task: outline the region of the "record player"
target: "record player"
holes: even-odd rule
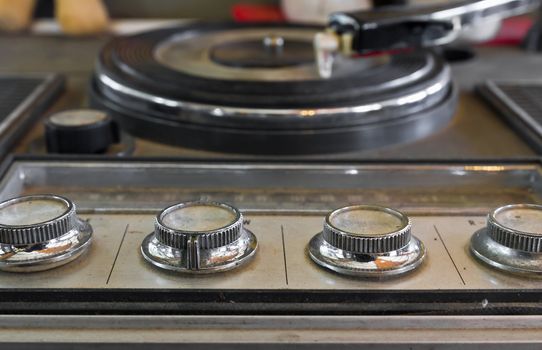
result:
[[[315,65],[312,41],[318,29],[267,25],[233,25],[217,26],[197,24],[180,29],[174,28],[120,39],[111,43],[102,51],[92,84],[93,102],[111,111],[131,132],[157,141],[210,150],[280,154],[338,152],[377,147],[388,143],[405,141],[425,136],[445,125],[452,116],[456,100],[456,92],[452,86],[449,68],[434,54],[424,51],[335,62],[337,68],[331,78],[321,78]],[[128,106],[135,110],[126,110],[121,106]],[[138,52],[132,49],[137,41]]]
[[[32,126],[24,136],[12,142],[14,153],[4,160],[0,180],[0,332],[14,347],[47,342],[57,347],[77,345],[112,347],[124,344],[168,347],[180,343],[196,347],[337,347],[370,344],[376,348],[429,347],[535,346],[541,342],[542,240],[542,164],[537,152],[541,54],[510,46],[476,47],[458,62],[446,56],[462,29],[537,9],[538,0],[481,0],[418,8],[390,7],[360,13],[338,13],[330,17],[328,27],[273,23],[213,24],[197,22],[88,43],[91,52],[69,48],[60,54],[86,60],[85,75],[68,73],[67,92],[45,114],[19,114]],[[39,101],[52,99],[63,80],[51,75],[43,85],[35,74]],[[56,70],[54,61],[39,70]],[[89,98],[83,108],[81,92]]]
[[[100,123],[100,117],[88,116],[90,124],[74,131],[62,124],[60,116],[48,121],[45,134],[42,123],[37,123],[15,149],[20,153],[45,154],[49,143],[50,153],[95,153],[222,158],[281,158],[314,159],[387,159],[408,158],[429,159],[526,157],[537,153],[530,146],[537,142],[527,135],[537,131],[520,131],[519,135],[495,118],[495,111],[473,91],[487,80],[510,81],[517,85],[533,79],[538,67],[538,55],[508,46],[479,46],[461,62],[450,62],[436,45],[452,39],[458,34],[455,26],[418,28],[414,34],[404,29],[421,20],[405,12],[381,11],[389,16],[401,19],[389,27],[385,18],[367,18],[361,19],[382,29],[373,36],[395,37],[397,42],[367,42],[360,53],[330,53],[328,57],[335,57],[331,77],[321,77],[313,43],[314,36],[322,28],[276,24],[192,24],[115,38],[111,41],[95,40],[84,44],[90,52],[61,47],[61,57],[75,57],[70,61],[37,63],[27,56],[28,71],[67,72],[70,96],[60,100],[51,112],[92,107],[105,110],[116,126],[91,126]],[[486,16],[491,20],[530,9],[532,2],[519,2],[513,9],[501,6],[499,11],[478,10],[478,15],[465,18],[464,28]],[[442,8],[431,8],[427,13],[441,13],[440,25],[450,22]],[[25,56],[26,51],[15,48],[15,52]],[[429,22],[428,14],[423,14],[424,21]],[[16,64],[7,60],[6,67]],[[394,35],[384,34],[389,29]]]

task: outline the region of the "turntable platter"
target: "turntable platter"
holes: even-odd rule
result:
[[[153,57],[159,64],[185,74],[210,79],[255,81],[257,82],[321,80],[314,61],[313,46],[312,42],[317,30],[310,28],[282,28],[271,31],[267,28],[244,28],[227,30],[220,32],[213,32],[196,35],[192,32],[176,34],[162,42],[154,49]],[[388,62],[388,57],[369,58],[362,60],[347,59],[340,56],[334,79],[342,79],[361,74],[366,70]]]
[[[197,148],[244,153],[288,154],[337,152],[373,148],[423,137],[446,125],[453,113],[456,98],[448,66],[436,55],[427,51],[418,51],[389,56],[338,60],[331,79],[320,79],[313,57],[312,38],[319,28],[284,25],[220,25],[196,24],[191,26],[168,28],[114,39],[103,48],[96,65],[91,94],[92,104],[107,109],[130,133],[157,141]]]

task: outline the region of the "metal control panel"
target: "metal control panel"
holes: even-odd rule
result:
[[[322,230],[323,218],[317,214],[299,217],[267,215],[247,215],[246,220],[251,230],[259,238],[259,250],[251,262],[237,269],[219,274],[195,276],[162,270],[146,262],[140,252],[141,243],[149,233],[153,231],[154,216],[137,214],[95,214],[82,216],[94,227],[94,241],[87,254],[64,266],[47,271],[25,275],[14,273],[0,273],[0,289],[19,288],[88,289],[202,289],[281,290],[285,289],[300,290],[458,290],[485,289],[494,290],[507,289],[542,288],[542,281],[504,273],[482,265],[469,253],[470,237],[479,229],[485,226],[485,216],[412,216],[413,233],[427,246],[427,258],[419,269],[401,277],[382,280],[357,279],[326,270],[314,264],[306,252],[308,243],[315,234]]]
[[[324,165],[254,164],[139,161],[66,161],[16,160],[7,167],[0,189],[1,200],[17,196],[50,193],[69,198],[75,203],[79,217],[92,226],[93,242],[87,253],[77,260],[58,268],[21,277],[18,273],[0,273],[0,289],[122,289],[301,290],[308,291],[331,290],[491,290],[540,288],[542,281],[511,273],[505,273],[481,264],[469,251],[470,240],[474,233],[486,226],[486,216],[494,208],[508,204],[521,203],[539,204],[542,200],[542,190],[539,186],[540,166],[537,162],[446,164],[330,164]],[[258,249],[253,260],[231,271],[199,276],[164,270],[147,263],[141,253],[141,244],[155,229],[156,215],[163,209],[178,202],[196,200],[223,201],[243,212],[243,226],[257,237]],[[425,260],[417,269],[398,277],[358,278],[327,270],[314,263],[307,252],[311,238],[322,231],[326,214],[340,206],[369,203],[399,209],[410,219],[411,235],[422,242],[426,250]]]
[[[347,344],[372,344],[378,348],[419,343],[422,336],[428,347],[453,342],[464,349],[491,338],[495,342],[520,345],[527,336],[532,344],[539,341],[541,278],[536,274],[507,272],[482,261],[472,253],[472,237],[487,229],[489,212],[500,222],[514,222],[510,230],[539,231],[521,223],[521,212],[538,218],[538,204],[542,203],[540,160],[488,162],[370,162],[309,164],[185,161],[79,159],[22,157],[6,162],[0,185],[0,199],[23,198],[0,206],[1,210],[37,206],[41,216],[59,212],[42,207],[49,201],[75,204],[77,225],[61,237],[87,237],[91,226],[92,241],[76,258],[40,272],[0,272],[1,335],[9,335],[13,345],[33,344],[47,338],[58,346],[82,342],[112,347],[121,342],[166,345],[170,342],[183,342],[204,348],[235,343],[242,338],[245,343],[269,348],[282,344],[331,347]],[[356,238],[371,239],[390,230],[419,244],[424,260],[401,275],[362,276],[342,273],[320,265],[310,252],[310,242],[325,230],[326,214],[336,240],[345,232]],[[208,233],[220,225],[238,232],[232,241],[225,235],[224,245],[239,241],[236,237],[249,237],[250,259],[227,271],[201,274],[187,273],[187,268],[164,268],[141,253],[153,233],[159,242],[171,244],[174,257],[196,241],[182,215],[207,220],[197,228]],[[352,258],[363,267],[366,247],[357,251],[337,241],[331,242],[351,255],[337,255],[338,259]],[[50,244],[44,252],[39,242],[24,246],[45,260],[54,259],[58,245]],[[20,239],[5,227],[8,222],[0,215],[0,239]],[[363,222],[365,232],[358,231],[356,217],[364,217],[372,210],[370,224]],[[50,225],[18,214],[18,224]],[[27,252],[15,243],[14,255],[3,256],[4,262]],[[516,203],[531,204],[527,207],[513,207],[493,212],[495,208]],[[204,241],[220,254],[222,241]],[[206,208],[203,203],[223,202],[229,205]],[[507,336],[501,330],[517,326],[518,332]],[[172,242],[172,238],[188,236],[184,244]],[[393,220],[382,225],[379,220],[389,214]],[[165,245],[154,244],[149,248],[170,249]],[[170,241],[158,237],[163,230]],[[532,253],[530,262],[536,262],[537,253]],[[54,197],[34,197],[52,193]],[[17,327],[24,324],[24,335]],[[188,270],[204,267],[191,265]],[[220,217],[207,217],[218,212]]]

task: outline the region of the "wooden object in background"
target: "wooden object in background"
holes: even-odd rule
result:
[[[20,31],[27,28],[31,22],[36,0],[0,0],[0,31]]]
[[[96,34],[107,30],[109,23],[109,17],[106,9],[101,0],[55,0],[55,13],[57,20],[62,28],[63,32],[70,35],[85,35]]]

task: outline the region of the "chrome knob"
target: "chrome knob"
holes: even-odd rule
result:
[[[326,242],[339,249],[351,252],[366,254],[377,253],[384,253],[400,249],[409,243],[411,236],[411,224],[409,218],[395,210],[382,207],[370,206],[355,206],[338,209],[332,212],[325,218],[323,233],[323,237]]]
[[[155,223],[155,230],[142,242],[141,251],[145,259],[156,266],[170,270],[195,273],[206,273],[229,270],[243,264],[252,258],[257,248],[257,241],[255,236],[243,227],[243,215],[235,208],[224,203],[206,202],[188,202],[174,205],[165,209],[157,215]]]
[[[423,261],[425,254],[425,248],[419,240],[411,235],[411,221],[407,216],[393,209],[378,206],[364,205],[357,205],[338,209],[329,213],[325,219],[322,232],[313,237],[309,245],[309,256],[318,264],[342,274],[371,277],[382,277],[396,275],[415,269]]]
[[[68,199],[54,195],[34,195],[13,198],[0,203],[0,269],[8,271],[18,271],[22,272],[46,270],[66,263],[73,260],[82,254],[90,246],[92,235],[92,229],[90,225],[77,217],[75,204]]]
[[[474,234],[471,240],[471,252],[480,260],[492,266],[506,271],[524,273],[542,273],[542,206],[531,204],[513,204],[497,208],[490,213],[487,218],[487,226]]]
[[[534,205],[508,205],[497,209],[488,215],[487,224],[488,235],[494,240],[499,243],[510,248],[534,253],[538,253],[542,252],[542,206]]]

